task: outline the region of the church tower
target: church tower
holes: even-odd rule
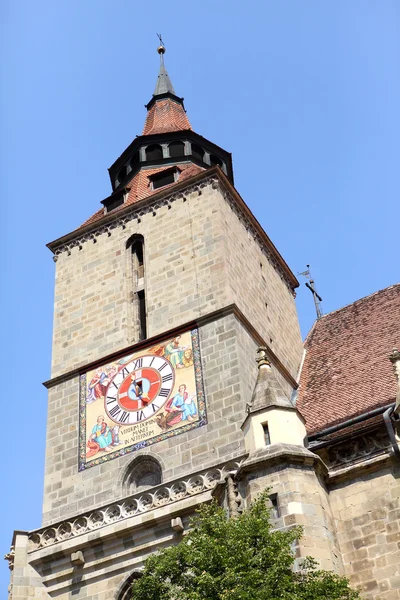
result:
[[[234,187],[231,153],[193,131],[182,99],[175,92],[164,63],[165,46],[159,46],[160,71],[142,131],[109,168],[112,192],[82,226],[49,244],[56,267],[52,370],[47,386],[49,395],[42,527],[30,532],[14,532],[11,600],[34,598],[121,600],[128,598],[131,579],[138,576],[144,560],[154,551],[178,542],[198,504],[210,499],[218,485],[230,479],[225,494],[234,493],[238,508],[243,507],[259,487],[269,485],[267,470],[278,464],[283,483],[287,460],[276,458],[279,453],[289,458],[300,482],[303,474],[317,487],[317,459],[304,448],[305,424],[291,402],[303,353],[295,302],[296,278]],[[259,346],[268,371],[261,375],[255,360]],[[260,442],[270,446],[266,471]],[[280,439],[278,422],[283,414],[284,438]],[[291,445],[287,443],[290,426],[294,432]],[[281,503],[281,516],[291,512]],[[333,564],[327,550],[325,567]],[[269,399],[265,407],[261,396],[267,393]],[[268,431],[269,414],[275,416]],[[261,388],[254,390],[258,376]],[[273,405],[272,395],[281,398]]]

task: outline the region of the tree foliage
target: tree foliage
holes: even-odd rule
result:
[[[266,492],[259,496],[249,509],[236,519],[227,519],[225,510],[215,502],[203,505],[191,522],[191,530],[178,545],[165,549],[147,559],[142,577],[133,584],[131,600],[351,600],[359,598],[359,594],[349,588],[347,579],[326,571],[317,570],[313,559],[305,559],[301,571],[293,572],[294,557],[293,546],[302,533],[301,528],[282,531],[272,531]]]

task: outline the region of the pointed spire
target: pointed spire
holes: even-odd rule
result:
[[[164,55],[166,50],[160,34],[157,34],[160,40],[160,44],[157,49],[160,56],[160,67],[155,89],[151,100],[147,105],[148,111],[145,124],[143,131],[143,135],[156,134],[184,130],[190,130],[191,126],[184,108],[183,99],[176,96],[172,83],[168,75],[164,62]]]
[[[255,387],[253,393],[250,405],[248,405],[248,413],[253,413],[271,407],[280,407],[295,410],[295,408],[289,399],[284,393],[274,375],[271,366],[269,359],[267,357],[267,348],[263,347],[259,347],[257,351],[259,355],[256,359],[258,363],[258,375]]]
[[[153,96],[164,94],[168,92],[175,95],[175,92],[173,86],[166,69],[164,62],[164,55],[166,51],[164,44],[162,42],[161,36],[159,36],[161,42],[157,50],[160,56],[160,67],[155,89]]]
[[[165,67],[164,60],[164,56],[166,49],[162,39],[161,34],[157,34],[160,44],[157,49],[160,56],[160,67],[155,89],[152,97],[168,93],[175,95],[175,93],[173,86]]]

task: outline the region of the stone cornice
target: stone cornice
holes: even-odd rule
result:
[[[168,189],[106,215],[98,222],[86,225],[46,245],[54,253],[54,261],[63,252],[70,254],[73,248],[82,249],[83,244],[87,242],[96,243],[98,237],[103,234],[111,235],[113,230],[120,228],[125,228],[128,222],[134,220],[140,222],[142,216],[148,213],[155,215],[161,207],[169,206],[176,200],[186,201],[188,195],[196,191],[200,196],[203,189],[210,185],[215,189],[219,189],[227,202],[248,231],[262,248],[268,259],[277,271],[292,293],[299,283],[284,260],[259,223],[229,180],[224,174],[219,167],[213,167],[201,173]]]
[[[318,455],[314,454],[304,447],[290,444],[280,443],[269,445],[253,453],[245,460],[241,464],[236,475],[237,479],[241,479],[243,476],[248,475],[255,471],[276,467],[279,465],[290,466],[302,466],[306,468],[313,468],[321,472],[324,477],[328,474],[328,469],[324,462]]]
[[[259,345],[265,346],[270,361],[292,387],[293,389],[297,389],[298,383],[281,361],[241,311],[235,304],[231,304],[194,320],[182,324],[174,328],[130,346],[119,349],[113,353],[99,357],[96,361],[86,362],[78,364],[72,369],[58,376],[43,382],[44,386],[49,389],[82,373],[127,354],[134,352],[170,337],[174,337],[180,333],[195,327],[200,327],[206,324],[229,315],[233,314],[237,320],[241,323],[253,340]]]

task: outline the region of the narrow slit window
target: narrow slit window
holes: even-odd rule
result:
[[[269,430],[268,425],[267,423],[262,425],[263,428],[264,438],[265,445],[270,445],[271,443]]]
[[[140,290],[137,294],[139,303],[139,337],[141,341],[147,338],[146,315],[146,309],[145,294],[144,290]]]
[[[134,330],[135,341],[139,341],[147,338],[146,304],[145,293],[145,278],[144,255],[144,243],[143,236],[139,235],[133,235],[127,242],[126,246],[131,255],[132,283],[132,301]]]
[[[143,244],[139,240],[133,244],[132,245],[132,254],[133,254],[135,258],[136,266],[137,278],[140,279],[144,277],[144,271],[143,248]]]
[[[276,519],[280,518],[280,510],[278,500],[278,494],[273,494],[269,496],[269,497],[271,505],[271,518]]]

